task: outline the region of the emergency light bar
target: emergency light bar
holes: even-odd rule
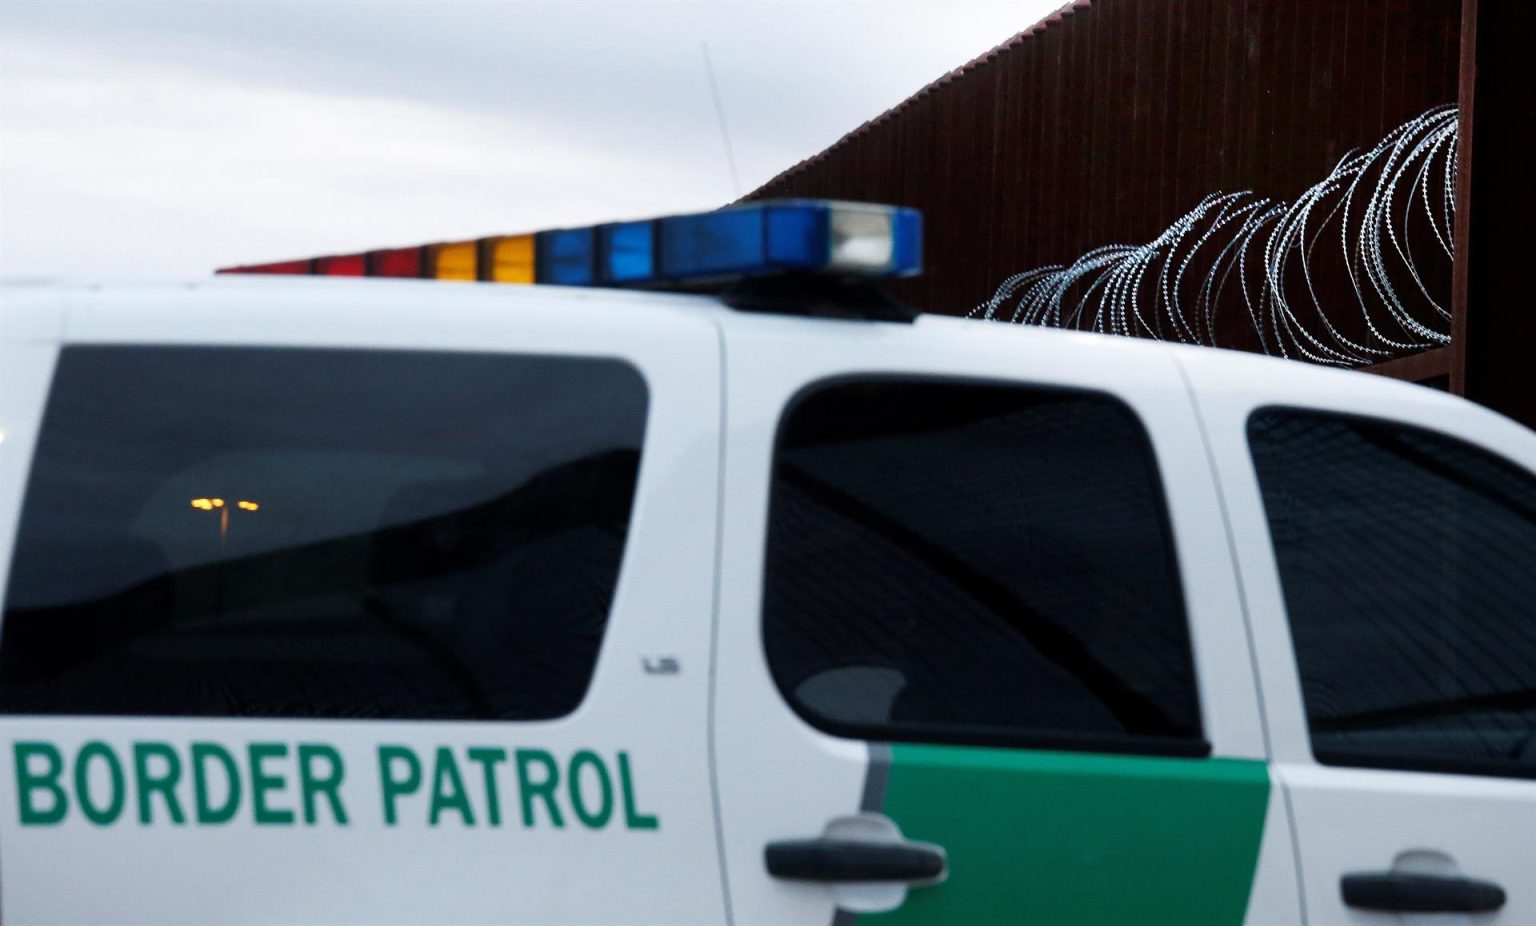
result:
[[[780,200],[734,206],[710,212],[585,227],[271,263],[222,268],[220,274],[238,273],[402,277],[586,286],[690,289],[774,276],[867,279],[911,276],[921,271],[922,215],[917,210],[883,205],[817,200]]]

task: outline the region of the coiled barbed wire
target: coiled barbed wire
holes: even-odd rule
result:
[[[1457,107],[1439,106],[1401,125],[1368,150],[1350,152],[1321,180],[1288,205],[1248,191],[1210,194],[1155,239],[1142,245],[1109,245],[1090,250],[1069,265],[1051,265],[1005,278],[993,297],[970,312],[972,317],[1218,346],[1218,304],[1241,299],[1261,352],[1337,365],[1365,364],[1449,343],[1450,312],[1425,278],[1424,255],[1413,252],[1414,243],[1436,246],[1447,266],[1454,257],[1453,235],[1457,162]],[[1344,276],[1335,288],[1353,294],[1356,306],[1325,305],[1316,280],[1327,269],[1340,276],[1338,264],[1319,260],[1318,249],[1326,239],[1336,242]],[[1336,321],[1341,311],[1358,311],[1371,344],[1350,338]]]

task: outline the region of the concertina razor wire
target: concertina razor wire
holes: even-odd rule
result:
[[[1452,261],[1457,161],[1457,107],[1450,105],[1433,109],[1399,126],[1369,150],[1347,153],[1327,176],[1288,204],[1248,191],[1210,194],[1148,244],[1095,247],[1069,265],[1051,265],[1008,276],[990,300],[971,311],[971,317],[1218,346],[1219,303],[1241,300],[1261,352],[1333,365],[1362,365],[1450,343],[1450,310],[1426,281],[1422,259]],[[1335,289],[1352,294],[1355,305],[1326,305],[1316,281],[1325,268],[1319,258],[1330,252],[1341,257],[1343,277]],[[1338,312],[1359,312],[1370,338],[1351,339],[1340,329]]]

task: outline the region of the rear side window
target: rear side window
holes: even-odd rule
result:
[[[1536,477],[1470,444],[1396,423],[1303,411],[1267,409],[1251,416],[1249,437],[1269,523],[1294,644],[1315,756],[1329,764],[1519,775],[1536,775]]]
[[[11,713],[206,716],[542,719],[572,712],[588,687],[619,571],[636,482],[647,403],[645,384],[631,365],[609,359],[402,352],[180,347],[72,347],[62,351],[27,488],[0,632],[0,710]]]
[[[871,381],[819,386],[793,404],[781,425],[774,466],[765,578],[764,635],[770,668],[783,694],[804,718],[831,733],[879,739],[1007,744],[1189,754],[1204,752],[1184,605],[1160,481],[1150,444],[1137,418],[1117,400],[1095,394],[952,382]]]

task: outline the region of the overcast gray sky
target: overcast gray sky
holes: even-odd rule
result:
[[[675,3],[322,0],[241,2],[105,0],[0,0],[0,276],[200,276],[216,266],[710,208],[735,197],[699,44],[708,42],[744,192],[923,86],[1049,13],[1061,0],[962,2]]]

